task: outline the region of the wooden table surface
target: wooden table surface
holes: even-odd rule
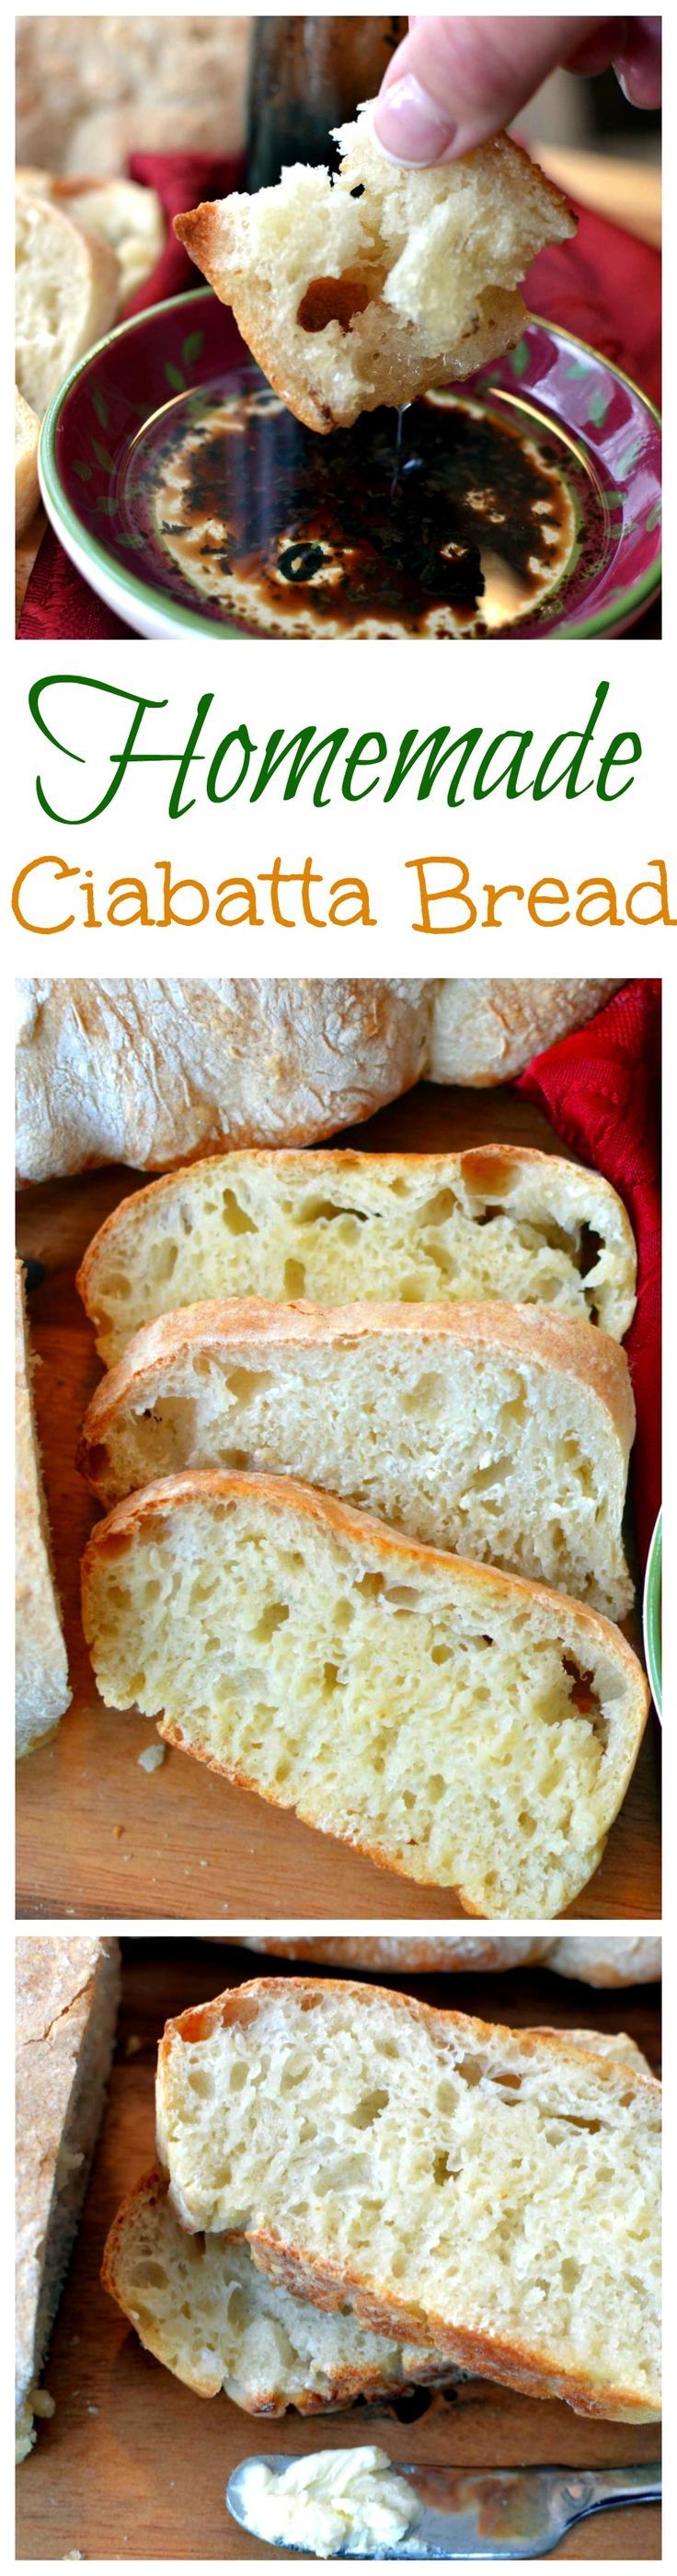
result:
[[[73,1283],[78,1261],[96,1226],[135,1182],[135,1175],[111,1169],[21,1192],[18,1204],[18,1249],[42,1268],[28,1299],[35,1346],[43,1365],[36,1371],[36,1400],[58,1583],[64,1612],[73,1701],[56,1737],[19,1764],[17,1774],[17,1901],[19,1915],[214,1920],[280,1916],[447,1919],[460,1911],[448,1892],[421,1889],[218,1777],[176,1749],[168,1750],[162,1767],[149,1774],[139,1768],[139,1754],[157,1739],[152,1719],[104,1710],[96,1690],[79,1622],[79,1560],[93,1515],[92,1499],[73,1465],[79,1426],[99,1371],[90,1331]],[[437,1149],[505,1138],[551,1149],[556,1142],[541,1115],[508,1086],[488,1094],[422,1085],[344,1140],[375,1148]],[[645,1918],[660,1915],[660,1838],[657,1784],[658,1729],[652,1716],[628,1794],[600,1868],[571,1911],[588,1917]]]
[[[243,2455],[283,2450],[289,2454],[375,2441],[397,2462],[465,2468],[551,2464],[585,2467],[656,2461],[660,2428],[613,2425],[580,2419],[565,2404],[527,2399],[479,2380],[442,2394],[417,2391],[396,2401],[313,2419],[249,2420],[224,2397],[201,2401],[143,2351],[130,2327],[100,2287],[99,2271],[105,2235],[121,2199],[153,2158],[155,2048],[166,2017],[258,1972],[249,1953],[185,1938],[161,1941],[148,1936],[124,1943],[122,2012],[109,2103],[74,2255],[43,2379],[57,2407],[53,2418],[40,2424],[36,2449],[18,2472],[18,2559],[262,2558],[283,2555],[248,2540],[228,2518],[223,2499],[228,2476]],[[636,1988],[609,1996],[539,1971],[483,1976],[392,1980],[437,2003],[522,2025],[537,2022],[629,2030],[659,2071],[659,1987]],[[564,2559],[659,2559],[661,2514],[655,2506],[607,2511],[575,2528],[556,2554]]]

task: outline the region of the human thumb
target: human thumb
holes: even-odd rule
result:
[[[386,154],[399,162],[415,166],[447,161],[477,146],[510,122],[557,63],[569,60],[599,27],[599,19],[585,18],[418,17],[389,65],[374,113],[375,137]]]

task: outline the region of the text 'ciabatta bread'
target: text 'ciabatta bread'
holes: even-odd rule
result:
[[[395,2397],[410,2383],[454,2380],[462,2375],[436,2351],[373,2333],[348,2311],[328,2313],[299,2298],[255,2265],[248,2244],[213,2234],[198,2239],[181,2226],[169,2199],[166,2175],[153,2170],[128,2196],[109,2231],[102,2272],[103,2284],[132,2323],[145,2347],[198,2395],[209,2399],[223,2389],[232,2402],[251,2414],[279,2415],[292,2407],[304,2414],[347,2406],[357,2398]]]
[[[582,2413],[632,2421],[650,2420],[660,2413],[660,2088],[629,2068],[570,2047],[564,2040],[508,2031],[366,1986],[280,1979],[256,1981],[168,2024],[158,2055],[157,2144],[177,2216],[187,2229],[242,2230],[259,2263],[287,2286],[331,2309],[350,2299],[357,2316],[379,2330],[433,2343],[457,2363],[535,2395],[563,2397]]]
[[[470,1914],[527,1917],[559,1915],[593,1874],[634,1766],[649,1702],[642,1669],[620,1632],[570,1600],[412,1544],[333,1500],[287,1481],[200,1473],[150,1487],[95,1525],[83,1562],[83,1625],[105,1704],[158,1716],[162,1736],[228,1776],[417,1883],[452,1887]]]
[[[518,340],[527,317],[518,284],[543,244],[572,235],[577,227],[562,195],[503,133],[460,160],[433,168],[408,169],[385,159],[373,136],[370,103],[334,134],[341,160],[338,175],[300,164],[284,170],[277,186],[204,204],[175,218],[175,232],[223,302],[232,306],[239,329],[272,385],[300,420],[320,433],[352,424],[360,413],[383,403],[402,406],[429,387],[468,375]]]
[[[192,1467],[292,1475],[379,1515],[411,1538],[554,1585],[618,1619],[632,1604],[632,1587],[623,1551],[622,1524],[634,1407],[626,1354],[608,1336],[544,1311],[493,1306],[349,1306],[325,1309],[305,1301],[277,1307],[255,1299],[203,1303],[164,1317],[141,1330],[93,1395],[83,1429],[78,1462],[106,1506],[158,1478]]]
[[[518,1147],[489,1145],[454,1154],[368,1154],[345,1150],[241,1153],[194,1164],[121,1202],[96,1235],[82,1262],[77,1284],[107,1366],[118,1360],[135,1331],[158,1316],[201,1300],[257,1296],[281,1303],[301,1296],[328,1305],[365,1300],[533,1303],[596,1324],[620,1340],[630,1326],[635,1302],[635,1246],[623,1202],[602,1178],[566,1160]]]

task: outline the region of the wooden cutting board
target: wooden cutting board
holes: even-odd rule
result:
[[[94,1513],[73,1461],[82,1417],[100,1370],[73,1278],[83,1251],[105,1216],[140,1180],[128,1171],[110,1169],[24,1191],[18,1201],[18,1249],[41,1268],[28,1297],[32,1329],[42,1366],[36,1373],[36,1398],[58,1584],[63,1602],[73,1703],[56,1737],[18,1766],[17,1901],[20,1915],[221,1919],[292,1915],[445,1920],[459,1913],[447,1892],[418,1889],[247,1793],[238,1791],[180,1752],[168,1749],[162,1767],[149,1775],[139,1767],[139,1754],[157,1740],[152,1720],[104,1711],[93,1681],[79,1618],[79,1560]],[[441,1150],[494,1141],[512,1141],[554,1150],[556,1141],[541,1115],[508,1086],[485,1093],[423,1085],[342,1140],[367,1149]],[[658,1729],[652,1717],[628,1795],[595,1878],[570,1910],[586,1917],[647,1918],[660,1915],[660,1846],[657,1783]]]
[[[45,2381],[57,2407],[53,2418],[40,2424],[36,2449],[18,2473],[18,2559],[264,2559],[283,2556],[247,2539],[225,2513],[224,2492],[230,2472],[244,2455],[281,2451],[292,2454],[367,2442],[382,2444],[394,2461],[462,2468],[556,2464],[579,2468],[655,2461],[660,2453],[659,2428],[600,2424],[577,2417],[563,2404],[529,2400],[481,2381],[429,2397],[419,2390],[390,2407],[381,2404],[318,2418],[249,2419],[224,2398],[201,2401],[148,2356],[100,2286],[99,2271],[105,2235],[122,2197],[153,2160],[155,2048],[166,2017],[256,1973],[257,1964],[247,1952],[188,1939],[160,1940],[149,1937],[124,1943],[122,2012],[109,2103],[81,2226],[51,2346]],[[609,1996],[534,1970],[491,1977],[399,1979],[433,2002],[520,2025],[538,2023],[629,2030],[659,2071],[659,1988],[648,1986]],[[592,2561],[660,2558],[660,2513],[651,2505],[596,2515],[573,2531],[556,2555]]]

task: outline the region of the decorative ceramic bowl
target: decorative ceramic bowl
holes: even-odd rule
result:
[[[533,317],[518,346],[463,385],[434,395],[404,413],[363,414],[353,430],[321,438],[297,425],[253,365],[228,311],[203,287],[125,322],[76,366],[48,410],[40,439],[40,480],[47,513],[67,552],[96,593],[139,635],[168,638],[205,629],[224,639],[248,634],[590,637],[622,634],[646,609],[660,587],[660,420],[651,405],[625,376],[583,343]],[[434,560],[420,558],[422,462],[434,500]],[[513,545],[520,539],[523,564],[534,564],[533,529],[541,541],[544,580],[519,585]],[[474,600],[465,597],[458,569],[463,549],[479,571]],[[471,499],[477,524],[458,541],[458,513]],[[527,505],[535,509],[530,547],[525,543]]]

